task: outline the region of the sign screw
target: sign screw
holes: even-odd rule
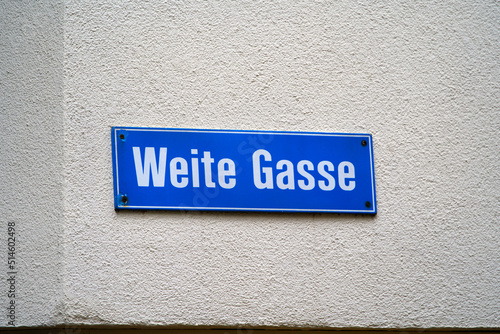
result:
[[[362,146],[366,146],[367,145],[367,141],[366,140],[362,140],[361,143]]]
[[[120,201],[123,203],[121,204],[127,205],[128,203],[128,197],[126,195],[122,195],[120,199]]]
[[[119,134],[119,138],[122,140],[126,139],[125,138],[125,135],[123,134]]]
[[[369,208],[371,207],[371,202],[370,201],[366,201],[365,204],[366,207]]]

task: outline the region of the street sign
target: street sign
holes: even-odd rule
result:
[[[115,210],[200,210],[245,211],[312,212],[331,212],[376,214],[376,203],[372,137],[368,134],[218,130],[112,127],[112,144]]]

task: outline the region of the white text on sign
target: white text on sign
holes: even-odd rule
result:
[[[347,191],[354,190],[356,186],[354,165],[348,161],[343,161],[339,163],[336,170],[334,164],[330,161],[324,160],[315,164],[308,160],[300,160],[295,166],[293,162],[288,160],[279,160],[274,166],[271,153],[263,149],[258,149],[252,155],[253,181],[256,189],[274,189],[275,185],[280,189],[287,190],[294,190],[298,187],[303,190],[312,190],[317,186],[324,191],[330,191],[336,188],[336,175],[340,189]],[[233,189],[237,183],[236,166],[233,160],[224,157],[216,162],[210,151],[204,151],[202,157],[198,156],[198,149],[191,149],[191,158],[174,157],[169,162],[170,182],[173,187],[184,188],[190,184],[195,188],[200,188],[200,165],[202,165],[202,174],[207,188],[216,188],[216,183],[213,179],[215,174],[218,185],[224,189]],[[138,187],[150,187],[150,175],[155,187],[165,187],[165,180],[167,165],[167,147],[159,147],[159,159],[157,160],[154,147],[145,147],[143,160],[141,153],[141,148],[133,146],[133,154]]]

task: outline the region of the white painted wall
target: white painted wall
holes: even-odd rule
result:
[[[500,130],[499,38],[500,6],[496,1],[358,2],[353,1],[199,2],[121,1],[67,1],[63,4],[1,1],[7,33],[2,36],[2,130],[2,188],[9,196],[0,200],[2,222],[16,220],[22,233],[19,243],[19,325],[62,324],[311,327],[500,327],[500,159],[498,137]],[[113,208],[110,126],[135,126],[373,133],[379,214],[375,217],[354,215],[249,213],[115,212]],[[31,132],[44,140],[32,141]]]
[[[7,226],[8,222],[14,222],[16,235],[16,304],[17,325],[43,325],[61,322],[64,305],[63,298],[63,256],[64,210],[64,126],[64,97],[63,80],[64,43],[63,24],[64,6],[60,3],[48,1],[0,1],[0,216],[0,297],[1,309],[0,326],[7,326],[8,289],[7,276]]]

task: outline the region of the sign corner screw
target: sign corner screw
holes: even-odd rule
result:
[[[127,205],[128,203],[128,196],[126,195],[121,195],[120,197],[120,201],[123,205]]]

